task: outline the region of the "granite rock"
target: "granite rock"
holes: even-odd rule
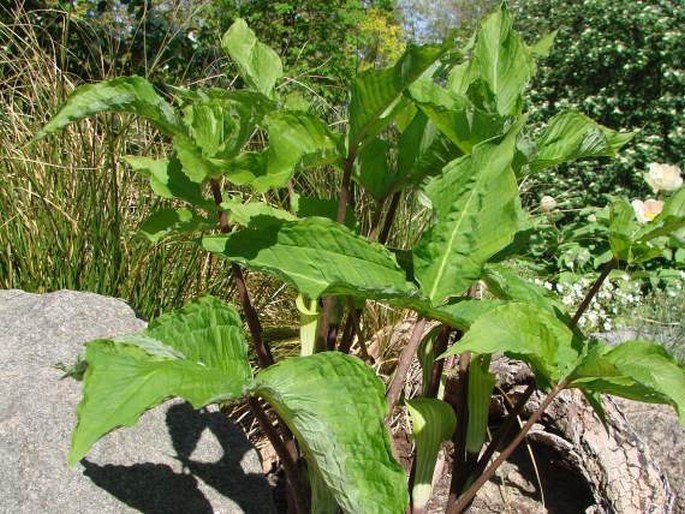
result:
[[[170,402],[146,413],[135,427],[114,431],[96,444],[85,460],[71,470],[65,465],[71,431],[75,423],[75,408],[81,397],[81,384],[71,379],[61,379],[63,374],[55,365],[73,363],[87,341],[136,331],[146,326],[123,301],[93,294],[62,291],[39,295],[16,290],[0,291],[0,351],[2,392],[0,401],[0,511],[32,514],[44,512],[109,514],[134,512],[155,513],[275,513],[271,495],[257,454],[241,431],[216,410],[196,411],[183,401]]]

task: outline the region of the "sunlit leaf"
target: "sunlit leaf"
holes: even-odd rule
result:
[[[582,351],[582,342],[578,340],[568,326],[547,310],[533,305],[513,302],[494,309],[480,316],[471,327],[464,337],[445,352],[444,356],[470,351],[482,354],[504,353],[510,357],[528,362],[533,369],[538,385],[543,388],[547,388],[565,378],[579,362]]]
[[[516,180],[510,165],[513,156],[517,130],[513,129],[500,144],[484,143],[474,148],[473,154],[453,161],[443,171],[441,175],[428,184],[425,191],[431,201],[436,221],[424,234],[414,250],[414,272],[423,292],[435,304],[442,302],[445,298],[463,293],[481,274],[483,266],[487,260],[511,242],[517,229],[520,207]]]
[[[537,142],[538,151],[531,165],[532,170],[538,170],[565,162],[569,162],[588,157],[615,156],[620,148],[633,138],[633,133],[620,133],[604,127],[577,111],[568,111],[554,117],[541,137]]]
[[[430,67],[445,51],[446,47],[432,46],[425,46],[419,47],[410,45],[403,55],[393,67],[381,70],[369,70],[361,73],[354,79],[351,90],[351,97],[349,110],[350,126],[348,138],[350,149],[355,149],[361,143],[372,138],[385,126],[392,120],[393,106],[398,105],[404,91]]]
[[[685,426],[685,369],[658,343],[637,340],[625,342],[614,347],[595,341],[590,352],[573,373],[572,385],[593,393],[607,393],[643,402],[671,404],[676,410],[681,424]]]
[[[215,402],[240,397],[252,378],[241,320],[234,308],[209,296],[188,304],[179,311],[166,314],[155,320],[136,337],[118,338],[119,342],[100,340],[89,343],[86,347],[87,370],[84,376],[84,396],[77,410],[78,421],[72,437],[72,446],[69,456],[70,466],[78,462],[98,439],[117,427],[134,425],[145,411],[172,397],[181,397],[197,408]]]
[[[344,226],[325,218],[313,217],[296,221],[241,231],[230,235],[210,236],[203,238],[202,244],[208,251],[219,254],[250,269],[272,274],[295,286],[303,294],[311,298],[317,298],[325,294],[379,299],[414,295],[418,293],[412,284],[406,281],[405,274],[387,249],[356,235]]]
[[[251,86],[271,98],[276,81],[283,75],[282,63],[277,53],[268,46],[257,40],[256,36],[243,19],[238,18],[222,37],[222,47],[236,63],[244,80]]]
[[[118,78],[93,84],[89,84],[78,87],[69,97],[52,119],[36,134],[35,139],[40,139],[63,128],[73,122],[84,119],[101,112],[127,112],[145,118],[170,136],[184,134],[183,126],[174,108],[157,94],[153,86],[146,79],[136,76]]]
[[[384,418],[387,413],[383,384],[369,367],[356,358],[337,352],[326,352],[304,357],[296,357],[281,361],[258,374],[254,392],[270,403],[296,436],[309,466],[316,470],[344,512],[350,514],[366,513],[393,514],[404,512],[408,502],[405,471],[393,458],[389,437],[384,424]]]

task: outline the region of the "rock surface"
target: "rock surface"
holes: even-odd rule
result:
[[[146,413],[136,427],[114,431],[96,444],[89,456],[73,469],[66,468],[66,457],[75,420],[75,408],[81,397],[81,384],[71,379],[60,380],[63,373],[54,367],[57,363],[72,364],[85,341],[137,331],[145,325],[123,301],[92,294],[63,291],[40,295],[11,290],[0,292],[0,380],[3,389],[0,401],[0,511],[35,514],[40,512],[117,514],[130,512],[159,513],[235,513],[258,514],[275,512],[269,488],[263,476],[259,457],[242,432],[216,411],[195,411],[183,402],[168,403]]]

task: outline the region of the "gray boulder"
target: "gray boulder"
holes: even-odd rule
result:
[[[60,380],[63,373],[54,365],[73,363],[85,341],[137,331],[146,326],[123,301],[88,293],[64,291],[40,295],[11,290],[0,292],[0,376],[3,389],[0,402],[0,512],[33,514],[45,512],[106,514],[135,512],[154,513],[271,513],[276,512],[258,455],[240,430],[216,410],[196,411],[182,401],[168,403],[146,413],[135,427],[116,430],[97,443],[86,459],[72,470],[65,466],[71,431],[75,423],[75,408],[81,397],[81,384],[71,379]]]

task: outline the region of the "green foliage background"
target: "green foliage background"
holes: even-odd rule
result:
[[[532,120],[541,121],[567,108],[575,108],[602,124],[615,130],[637,131],[637,135],[617,159],[574,163],[534,174],[532,182],[535,203],[545,193],[564,201],[563,208],[603,204],[602,193],[625,194],[635,197],[649,192],[642,177],[651,161],[685,165],[685,98],[685,39],[681,33],[685,19],[685,8],[679,0],[517,0],[512,4],[519,28],[528,42],[535,41],[544,34],[558,29],[555,44],[550,55],[542,64],[531,86],[530,96]]]

